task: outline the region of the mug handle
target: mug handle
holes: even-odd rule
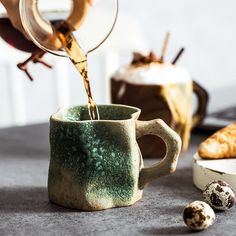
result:
[[[165,142],[167,149],[166,155],[165,155],[164,159],[160,161],[160,162],[149,167],[145,167],[141,169],[139,177],[139,189],[143,189],[146,184],[151,181],[155,179],[168,174],[173,173],[176,169],[178,158],[181,148],[181,140],[178,134],[169,127],[163,120],[159,119],[148,121],[136,121],[136,134],[137,138],[147,135],[154,135],[160,137]]]
[[[193,90],[197,97],[198,101],[198,107],[196,111],[193,115],[192,120],[192,129],[196,127],[197,125],[201,123],[201,122],[204,118],[206,114],[208,100],[209,98],[209,96],[206,90],[195,81],[193,79]]]

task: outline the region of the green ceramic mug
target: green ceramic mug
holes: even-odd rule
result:
[[[174,172],[176,168],[177,162],[181,147],[181,138],[160,119],[149,121],[137,121],[140,114],[140,109],[133,107],[122,105],[99,105],[100,121],[93,121],[89,119],[88,110],[86,106],[79,106],[62,109],[50,117],[50,135],[51,155],[49,171],[48,185],[49,199],[53,202],[65,207],[91,211],[131,205],[141,199],[144,186],[149,182],[161,176]],[[165,158],[160,162],[150,167],[144,167],[142,157],[136,139],[145,135],[155,135],[161,137],[167,145],[167,152]]]

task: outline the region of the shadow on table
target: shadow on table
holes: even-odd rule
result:
[[[174,227],[169,226],[167,227],[162,227],[160,228],[156,227],[143,229],[141,232],[144,235],[181,235],[190,234],[194,232],[192,231],[185,226],[172,226]]]
[[[171,175],[163,177],[155,181],[148,186],[148,190],[149,188],[151,192],[156,191],[154,190],[155,188],[157,192],[159,188],[163,190],[162,191],[166,193],[171,194],[177,198],[184,199],[190,201],[196,199],[202,199],[202,192],[194,186],[193,181],[192,173],[192,169],[191,167],[187,168],[177,169],[175,173]]]
[[[0,156],[6,158],[16,158],[20,160],[23,158],[32,159],[40,158],[41,159],[48,159],[50,155],[49,154],[49,144],[48,135],[49,131],[48,124],[35,124],[33,125],[28,125],[28,126],[8,128],[4,129],[0,129]]]
[[[38,213],[61,212],[71,212],[74,210],[67,209],[54,204],[49,202],[47,192],[47,188],[41,187],[22,187],[20,188],[1,188],[0,191],[0,208],[2,213]]]

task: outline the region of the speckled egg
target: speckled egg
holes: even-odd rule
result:
[[[220,180],[218,181],[214,181],[206,186],[205,190],[203,191],[203,195],[204,201],[210,205],[213,209],[220,210],[227,210],[231,208],[235,203],[235,194],[228,184],[225,182]]]
[[[206,203],[202,201],[194,201],[186,206],[183,213],[183,216],[185,224],[191,229],[194,230],[203,230],[207,228],[213,224],[215,220],[215,214],[212,208]]]

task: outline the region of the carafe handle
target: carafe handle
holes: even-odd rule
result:
[[[145,167],[141,169],[139,177],[139,189],[143,189],[146,184],[151,181],[165,175],[172,173],[176,170],[177,163],[181,148],[181,140],[178,134],[169,127],[163,120],[159,119],[148,121],[136,121],[136,134],[137,138],[147,135],[154,135],[160,137],[165,142],[167,151],[165,157],[160,162],[149,167]]]
[[[43,19],[39,11],[38,6],[38,0],[20,0],[20,13],[22,24],[25,30],[32,38],[36,38],[38,42],[39,42],[46,48],[53,50],[57,50],[61,47],[61,43],[59,39],[53,34],[53,31],[50,23]],[[72,0],[73,5],[71,12],[69,16],[65,21],[70,25],[71,29],[75,30],[79,28],[84,21],[86,17],[91,6],[90,1],[86,0]],[[26,21],[31,21],[31,28],[33,29],[28,29],[26,25]],[[32,34],[33,31],[33,36]]]

